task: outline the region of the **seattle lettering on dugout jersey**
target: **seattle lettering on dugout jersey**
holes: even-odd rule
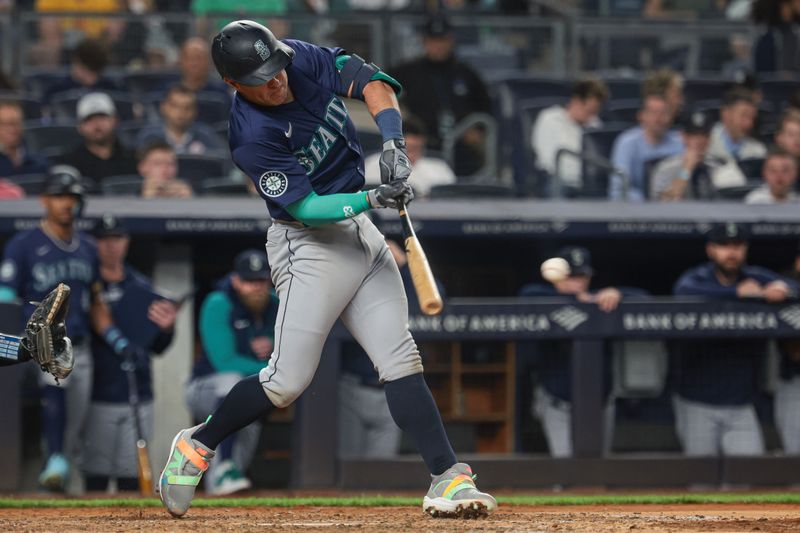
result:
[[[346,52],[340,48],[325,48],[301,41],[288,39],[283,41],[295,51],[295,57],[286,70],[294,101],[277,106],[265,107],[252,104],[237,94],[234,99],[229,122],[229,143],[233,159],[237,166],[253,180],[260,195],[265,200],[271,216],[276,219],[295,221],[285,207],[303,198],[313,191],[320,195],[358,192],[364,185],[363,158],[355,127],[340,96],[346,96],[348,90],[343,85],[335,64],[336,57]]]
[[[40,301],[60,282],[67,283],[71,289],[70,303],[66,321],[67,330],[74,341],[87,337],[90,332],[88,313],[91,301],[91,285],[98,277],[98,263],[96,247],[83,232],[76,231],[70,243],[65,243],[51,238],[39,227],[16,234],[5,246],[3,262],[0,266],[0,285],[12,289],[16,295],[25,302],[25,317],[34,309],[28,302],[33,301]]]

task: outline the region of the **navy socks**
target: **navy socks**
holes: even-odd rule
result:
[[[44,437],[48,454],[63,453],[64,434],[66,426],[66,402],[65,389],[54,386],[45,386],[42,390],[42,430]]]
[[[444,429],[440,414],[430,391],[421,373],[385,383],[385,392],[390,412],[396,424],[410,435],[432,475],[440,475],[457,462],[455,455]]]
[[[259,380],[258,373],[243,379],[233,387],[212,416],[209,422],[191,437],[213,450],[227,437],[265,415],[272,407]]]

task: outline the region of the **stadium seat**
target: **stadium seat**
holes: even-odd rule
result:
[[[636,78],[614,78],[604,80],[609,90],[611,99],[617,100],[640,99],[641,91],[641,80]]]
[[[24,118],[27,121],[39,121],[42,117],[42,106],[40,101],[36,99],[28,97],[20,93],[12,91],[0,91],[0,100],[14,101],[19,103],[22,109]]]
[[[761,89],[764,96],[764,100],[769,102],[773,105],[775,110],[779,111],[783,109],[791,97],[797,92],[800,85],[800,81],[796,80],[766,80],[761,82]]]
[[[179,75],[175,70],[167,71],[162,70],[156,71],[146,71],[130,72],[123,75],[123,84],[137,100],[141,100],[145,95],[162,89],[167,87],[173,83],[177,83],[180,79]]]
[[[193,188],[199,188],[203,179],[213,178],[227,175],[229,168],[229,159],[225,157],[202,155],[178,155],[178,176],[186,180],[191,184]]]
[[[614,142],[619,134],[626,130],[628,125],[608,125],[601,129],[585,132],[583,136],[583,155],[603,161],[610,165],[610,158]],[[608,189],[609,170],[584,160],[582,164],[583,188],[579,195],[586,197],[606,197]]]
[[[36,196],[40,193],[47,179],[47,174],[23,174],[25,175],[10,176],[8,179],[23,189],[27,196]]]
[[[42,96],[47,87],[51,86],[55,83],[62,80],[69,72],[67,68],[62,68],[47,67],[39,69],[33,69],[23,76],[23,86],[26,92],[33,96]]]
[[[541,196],[545,195],[543,188],[548,177],[536,167],[537,156],[531,145],[534,125],[539,114],[542,110],[555,105],[564,104],[566,100],[562,97],[542,97],[523,100],[518,105],[516,127],[519,134],[511,137],[512,147],[512,163],[514,170],[514,180],[518,187],[527,194],[531,194],[535,196]]]
[[[765,160],[764,158],[753,158],[749,159],[745,159],[737,161],[739,167],[746,178],[761,180],[762,176],[762,170]]]
[[[208,196],[248,196],[249,192],[244,182],[224,177],[217,177],[203,180],[200,184],[199,190],[201,195]]]
[[[89,91],[82,89],[55,94],[51,101],[51,112],[55,120],[76,119],[77,102]],[[131,96],[127,93],[104,91],[113,99],[119,119],[125,121],[137,119],[141,113],[137,109]]]
[[[608,102],[605,107],[604,114],[608,119],[613,121],[627,123],[634,126],[638,121],[638,114],[641,107],[641,99],[637,98],[630,99],[615,99]]]
[[[143,178],[138,175],[121,175],[119,176],[113,176],[105,178],[101,181],[100,188],[103,196],[140,196],[143,182]]]
[[[753,179],[749,179],[745,185],[730,187],[726,187],[717,189],[717,199],[721,201],[741,201],[747,194],[763,185],[763,181],[760,179],[757,180]]]
[[[718,79],[686,79],[684,87],[684,92],[687,104],[690,106],[699,101],[705,100],[720,99],[730,85],[729,81]]]
[[[45,155],[46,152],[50,153],[50,156],[55,155],[53,151],[63,154],[68,152],[80,143],[80,138],[76,130],[76,125],[72,122],[67,122],[63,123],[46,125],[29,125],[27,122],[24,129],[24,138],[27,144],[28,149],[41,155]]]
[[[210,125],[216,124],[222,121],[227,121],[230,113],[231,105],[230,100],[221,94],[209,92],[200,92],[197,97],[197,121]]]
[[[117,129],[117,135],[121,142],[126,146],[132,149],[136,149],[136,139],[140,130],[144,127],[148,125],[148,123],[143,121],[135,120],[133,121],[126,121],[120,123]]]
[[[494,184],[484,184],[459,183],[455,184],[437,185],[431,187],[428,198],[435,199],[458,198],[510,198],[516,195],[515,191],[510,187]]]

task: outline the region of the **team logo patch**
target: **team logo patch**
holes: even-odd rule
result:
[[[254,48],[262,60],[262,61],[266,61],[270,56],[270,52],[268,48],[263,41],[259,39],[254,44]]]
[[[281,196],[288,189],[288,179],[284,173],[277,171],[268,171],[261,175],[259,182],[259,187],[262,193],[268,197],[273,198]]]
[[[13,279],[15,275],[16,271],[16,267],[14,262],[9,259],[2,263],[2,266],[0,266],[0,278],[4,281],[8,281]]]

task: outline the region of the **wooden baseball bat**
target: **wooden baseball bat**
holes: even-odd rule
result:
[[[407,206],[403,205],[398,209],[402,226],[405,248],[415,290],[417,294],[422,312],[427,315],[437,315],[443,310],[443,302],[424,251],[419,242],[412,225]]]
[[[123,368],[127,375],[129,399],[129,404],[131,408],[136,436],[138,476],[141,495],[148,497],[153,495],[153,485],[152,470],[149,459],[147,447],[147,443],[144,437],[140,415],[140,408],[138,394],[138,389],[135,371],[136,366],[131,356],[127,356]]]

